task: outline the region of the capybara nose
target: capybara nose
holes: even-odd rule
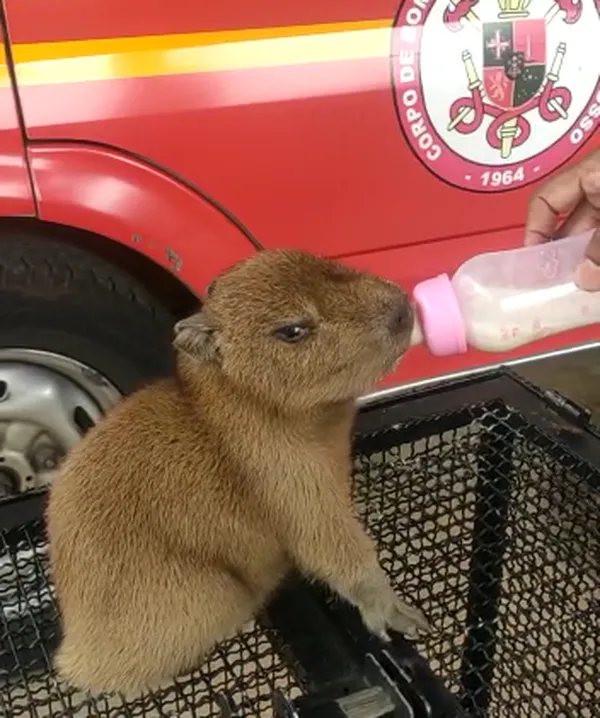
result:
[[[407,297],[403,296],[394,302],[388,312],[388,327],[392,333],[397,334],[404,332],[411,332],[414,321],[414,313],[410,303]]]

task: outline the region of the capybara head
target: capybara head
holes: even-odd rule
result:
[[[270,403],[282,406],[302,408],[354,398],[369,391],[377,381],[393,368],[408,346],[413,325],[413,313],[406,294],[394,283],[303,252],[288,250],[260,251],[225,271],[209,285],[205,302],[198,313],[178,322],[175,328],[174,346],[179,351],[198,361],[218,364],[225,376],[239,387]]]

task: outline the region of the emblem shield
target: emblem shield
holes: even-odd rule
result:
[[[483,23],[483,81],[486,94],[492,104],[500,108],[508,110],[520,107],[533,98],[539,90],[544,80],[546,68],[546,26],[543,18],[538,19],[522,18],[520,19]]]

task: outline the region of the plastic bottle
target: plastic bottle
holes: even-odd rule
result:
[[[533,246],[525,246],[514,250],[485,253],[474,257],[463,264],[450,279],[445,273],[417,284],[413,294],[417,310],[417,318],[411,344],[418,344],[424,341],[432,355],[443,356],[466,352],[468,346],[487,352],[505,352],[538,339],[567,330],[600,322],[600,292],[589,292],[579,289],[575,283],[576,268],[584,257],[592,232]]]

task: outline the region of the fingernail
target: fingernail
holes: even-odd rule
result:
[[[589,259],[585,259],[578,267],[576,273],[576,284],[581,288],[588,291],[596,291],[600,290],[600,266]]]

